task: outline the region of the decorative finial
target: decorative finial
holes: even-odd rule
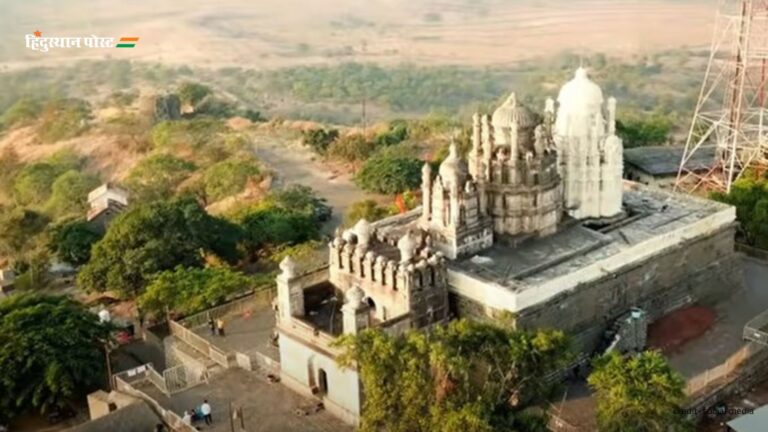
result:
[[[588,78],[588,74],[587,69],[584,68],[584,67],[580,67],[576,70],[575,74],[575,78],[580,79],[586,79]]]
[[[516,106],[516,96],[515,92],[512,92],[505,102],[505,105]]]
[[[281,276],[288,278],[294,277],[296,274],[296,264],[289,254],[281,262],[279,266],[281,270]]]

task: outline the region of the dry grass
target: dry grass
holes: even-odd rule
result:
[[[555,54],[564,50],[605,53],[620,56],[686,46],[702,46],[708,44],[715,8],[715,0],[298,0],[188,0],[183,2],[138,0],[127,4],[114,0],[70,0],[59,2],[15,2],[4,6],[4,17],[0,17],[0,56],[8,67],[67,62],[75,58],[125,58],[166,63],[221,67],[232,66],[267,68],[335,62],[341,60],[372,61],[383,63],[460,64],[473,65],[508,64],[516,61]],[[141,38],[136,49],[60,49],[43,54],[24,49],[23,35],[36,30],[50,36],[67,35],[137,36]]]

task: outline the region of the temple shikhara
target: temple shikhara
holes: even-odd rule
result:
[[[341,369],[336,363],[337,349],[332,343],[337,336],[375,327],[392,334],[429,328],[455,318],[494,319],[504,312],[512,312],[519,328],[555,327],[570,334],[584,354],[607,349],[641,349],[644,341],[625,337],[625,326],[633,326],[632,334],[646,334],[636,330],[659,316],[695,301],[723,296],[730,287],[739,285],[739,267],[733,251],[735,211],[732,207],[623,181],[622,140],[616,136],[616,99],[605,99],[600,88],[581,67],[562,87],[556,100],[549,99],[541,112],[522,104],[513,93],[492,114],[478,113],[473,116],[472,147],[464,158],[453,144],[436,173],[425,163],[422,174],[422,205],[412,211],[372,223],[362,220],[352,228],[338,233],[328,246],[328,266],[307,272],[289,257],[281,264],[276,305],[282,383],[300,392],[319,396],[328,410],[354,425],[360,417],[362,389],[355,369]]]

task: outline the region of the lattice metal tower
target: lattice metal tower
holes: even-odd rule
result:
[[[691,191],[699,189],[730,191],[731,186],[748,168],[768,165],[766,93],[766,78],[768,74],[768,0],[722,0],[716,21],[709,61],[678,173],[676,189]],[[701,152],[711,152],[715,146],[715,164],[701,164]]]

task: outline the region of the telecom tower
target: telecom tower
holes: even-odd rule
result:
[[[691,192],[698,189],[730,191],[731,185],[750,167],[765,166],[768,162],[768,148],[766,141],[766,78],[768,74],[768,0],[721,0],[720,8],[717,16],[708,65],[678,173],[676,188]],[[702,165],[696,156],[696,152],[711,151],[714,144],[715,150],[715,163]]]

